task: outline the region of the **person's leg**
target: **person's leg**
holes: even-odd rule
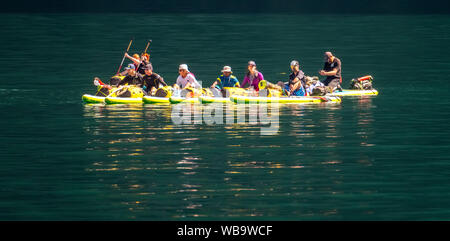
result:
[[[338,79],[334,79],[332,80],[327,84],[325,85],[331,87],[333,88],[334,89],[335,87],[336,89],[339,84],[339,80]]]
[[[327,79],[322,83],[326,86],[330,87],[333,91],[337,89],[341,91],[342,91],[342,89],[340,85],[340,79],[338,78],[334,78],[336,79]]]
[[[305,89],[302,87],[301,86],[298,90],[294,91],[293,95],[296,96],[306,96]]]

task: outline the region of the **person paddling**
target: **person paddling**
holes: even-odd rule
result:
[[[164,86],[168,86],[167,85],[161,76],[153,72],[153,68],[151,64],[147,64],[144,69],[145,73],[145,74],[142,79],[143,83],[143,89],[149,93],[147,94],[150,94],[156,91],[160,86],[160,85]]]
[[[201,86],[197,81],[194,75],[189,70],[187,65],[185,64],[181,64],[179,67],[179,75],[177,79],[176,84],[174,84],[174,88],[178,89],[182,89],[190,87],[195,88],[201,88]]]
[[[259,91],[259,82],[262,80],[264,80],[263,74],[258,71],[256,67],[256,63],[253,61],[249,61],[248,64],[248,71],[245,76],[243,82],[241,86],[242,88],[246,88],[247,83],[249,86],[254,88],[254,90]]]
[[[126,57],[132,61],[133,61],[133,65],[135,66],[135,69],[139,74],[144,75],[145,73],[145,66],[150,63],[149,60],[149,55],[145,53],[140,56],[138,54],[134,54],[132,57],[126,53],[125,52],[125,57]]]
[[[324,61],[325,61],[323,69],[319,71],[319,75],[326,76],[326,78],[323,82],[324,86],[329,86],[334,89],[338,89],[342,91],[340,84],[342,82],[341,69],[341,60],[336,57],[330,52],[325,52],[324,55]]]
[[[143,75],[145,74],[145,70],[147,65],[151,63],[149,59],[149,54],[145,53],[141,54],[141,60],[140,64],[139,64],[137,69],[138,73],[142,74]]]
[[[230,66],[224,66],[222,72],[221,70],[222,73],[213,84],[211,87],[214,88],[216,88],[220,90],[223,90],[224,87],[240,87],[238,79],[233,75],[232,76],[232,71]]]

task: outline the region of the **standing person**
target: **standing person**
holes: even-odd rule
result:
[[[248,64],[248,71],[244,78],[243,82],[241,86],[242,88],[246,88],[246,84],[249,84],[249,87],[253,87],[256,91],[259,91],[259,82],[262,80],[264,80],[263,74],[258,71],[256,67],[256,63],[253,61],[249,61]]]
[[[143,89],[146,91],[150,94],[157,90],[158,89],[160,85],[165,86],[167,86],[167,84],[166,84],[161,76],[153,72],[153,68],[151,64],[147,64],[144,69],[145,70],[145,74],[142,79],[143,83]]]
[[[181,64],[179,67],[179,75],[177,79],[176,84],[174,84],[174,88],[179,89],[184,89],[189,87],[196,88],[201,88],[201,86],[197,81],[194,75],[189,70],[187,65],[185,64]]]
[[[300,68],[299,62],[297,60],[293,60],[292,62],[291,60],[290,67],[292,72],[289,76],[289,81],[285,88],[288,94],[288,96],[305,96],[306,94],[305,88],[306,82],[305,74],[304,73]]]
[[[238,79],[233,75],[232,76],[232,71],[230,66],[224,66],[222,72],[221,70],[222,73],[213,84],[211,87],[214,88],[216,88],[220,90],[223,90],[224,87],[240,87]]]
[[[323,82],[324,85],[332,87],[333,89],[338,88],[336,89],[342,90],[340,83],[342,82],[341,69],[341,61],[330,52],[325,52],[324,55],[324,61],[325,61],[323,69],[319,71],[319,75],[326,76],[326,78]]]

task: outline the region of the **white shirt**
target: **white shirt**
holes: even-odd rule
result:
[[[180,74],[178,77],[176,83],[178,85],[182,87],[180,88],[185,88],[185,87],[189,82],[191,86],[191,87],[196,88],[201,88],[200,84],[197,81],[193,74],[189,73],[188,73],[184,79]]]

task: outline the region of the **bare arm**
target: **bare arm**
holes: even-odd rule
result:
[[[134,58],[130,56],[126,53],[125,52],[125,57],[126,57],[131,60],[135,63],[141,64],[140,63],[142,62],[138,59]]]
[[[327,72],[323,70],[322,70],[318,73],[323,76],[333,76],[337,74],[338,70],[339,69],[335,68],[331,71]]]
[[[160,84],[164,85],[162,86],[167,86],[167,85],[164,80],[163,77],[160,76],[159,80],[160,82]]]

